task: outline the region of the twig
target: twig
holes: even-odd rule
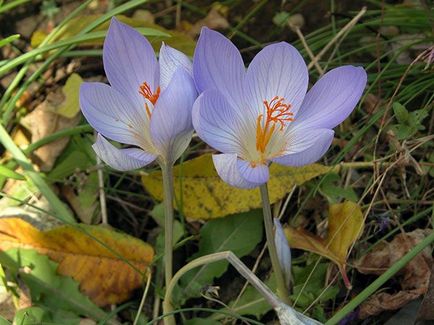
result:
[[[320,52],[317,56],[315,56],[308,66],[308,69],[311,69],[322,57],[331,47],[341,36],[345,34],[347,30],[351,29],[366,12],[367,8],[363,7],[356,16],[341,29],[334,37]]]
[[[106,195],[104,189],[104,177],[102,168],[98,168],[97,171],[99,192],[100,204],[101,214],[102,218],[101,220],[102,224],[107,225],[108,225],[108,216],[107,212]],[[96,159],[97,165],[100,165],[102,162],[98,155],[96,155]]]
[[[147,274],[147,280],[145,289],[136,315],[133,325],[137,325],[140,318],[140,315],[144,305],[150,285],[151,281],[151,277],[152,273],[150,269],[148,269]]]
[[[302,43],[302,44],[310,58],[315,66],[315,67],[320,75],[320,76],[324,74],[324,70],[321,67],[318,62],[318,60],[315,60],[315,57],[312,51],[308,45],[303,34],[298,26],[294,26],[292,25],[291,27],[292,29],[297,35]]]

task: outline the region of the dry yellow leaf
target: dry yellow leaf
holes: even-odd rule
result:
[[[345,264],[348,252],[350,248],[359,236],[363,228],[364,223],[363,216],[360,206],[356,203],[349,201],[345,201],[344,203],[338,204],[334,204],[329,207],[328,230],[327,243],[327,247],[338,256],[340,262]]]
[[[338,267],[342,275],[346,286],[350,289],[351,285],[347,277],[345,269],[348,252],[363,230],[364,223],[362,211],[359,205],[350,201],[343,202],[345,203],[331,205],[329,208],[328,227],[328,237],[324,239],[308,232],[303,229],[295,229],[288,226],[284,230],[289,243],[290,247],[305,250],[320,255],[333,261]]]
[[[80,289],[96,304],[100,306],[121,303],[129,297],[132,291],[140,287],[143,282],[143,274],[147,272],[148,267],[154,257],[154,252],[151,246],[134,237],[98,226],[81,225],[77,226],[63,226],[42,232],[20,218],[1,218],[0,223],[0,250],[7,250],[13,248],[30,248],[48,256],[59,264],[57,272],[63,275],[70,276],[80,283]]]
[[[72,73],[68,78],[65,84],[62,88],[62,93],[64,94],[65,98],[64,102],[57,108],[56,113],[70,119],[74,118],[80,110],[79,99],[79,92],[80,86],[83,81],[81,77],[76,73]]]
[[[174,185],[177,202],[180,202],[182,187],[183,205],[183,211],[188,218],[205,220],[222,217],[231,214],[244,212],[261,207],[261,201],[258,189],[247,190],[235,188],[222,181],[215,171],[210,153],[179,165],[174,168]],[[318,164],[314,164],[302,167],[289,167],[273,164],[270,168],[270,180],[268,184],[271,204],[281,199],[291,190],[294,185],[300,185],[315,177],[329,172],[332,168]],[[141,178],[147,191],[158,200],[163,200],[162,176],[159,170]]]

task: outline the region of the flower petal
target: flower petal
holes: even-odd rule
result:
[[[293,133],[289,140],[287,152],[295,152],[272,159],[272,161],[282,165],[293,166],[301,166],[313,163],[317,161],[326,153],[330,146],[334,136],[334,131],[329,129],[320,129],[316,130],[300,130]]]
[[[161,90],[164,90],[169,84],[176,70],[180,67],[184,68],[188,72],[191,77],[193,76],[192,68],[192,64],[190,60],[186,55],[179,51],[163,43],[160,50],[159,54],[160,74],[160,82]]]
[[[243,94],[243,85],[245,74],[245,69],[242,58],[240,53],[233,43],[221,34],[217,32],[204,27],[201,32],[195,51],[193,61],[193,70],[195,82],[199,92],[214,88],[219,90],[224,97],[236,108],[242,109],[243,102],[242,98]]]
[[[218,174],[222,179],[222,180],[230,185],[235,187],[248,189],[257,187],[262,184],[251,182],[242,177],[240,172],[238,163],[240,160],[238,159],[236,154],[219,154],[217,155],[213,155],[213,159],[214,165]]]
[[[202,93],[197,99],[193,107],[193,125],[200,138],[213,148],[224,153],[236,154],[245,157],[245,147],[242,141],[248,139],[246,132],[249,130],[242,119],[240,119],[236,111],[216,89],[209,89]],[[252,137],[256,136],[253,132]]]
[[[124,143],[138,146],[143,148],[147,147],[144,131],[147,128],[145,122],[147,117],[144,109],[142,110],[138,109],[127,99],[114,89],[106,84],[94,82],[84,82],[80,88],[80,105],[83,113],[90,125],[103,135],[113,140]]]
[[[113,17],[103,47],[103,58],[104,68],[108,79],[111,86],[130,99],[131,102],[139,107],[143,107],[144,103],[144,98],[139,92],[140,87],[145,81],[154,93],[159,85],[159,67],[152,47],[147,39],[134,29],[127,25],[120,22]]]
[[[274,239],[280,266],[285,278],[286,284],[288,286],[290,282],[291,276],[291,253],[289,244],[279,219],[273,218],[274,223],[275,227],[275,234]]]
[[[256,116],[262,113],[265,108],[263,103],[264,99],[270,102],[275,96],[284,97],[284,103],[291,105],[291,112],[295,115],[299,108],[307,91],[308,83],[308,71],[305,63],[299,52],[292,46],[285,42],[281,42],[267,46],[256,55],[248,67],[246,81],[246,93],[251,104],[249,108],[254,111]]]
[[[156,156],[148,153],[142,150],[137,148],[119,149],[114,146],[102,136],[99,133],[97,136],[97,140],[92,146],[97,155],[108,165],[113,168],[122,171],[126,171],[141,168],[155,160]]]
[[[252,167],[251,163],[247,161],[239,159],[238,160],[238,169],[242,177],[251,183],[262,184],[266,183],[269,179],[269,169],[267,165],[263,164],[258,164],[254,167]]]
[[[311,89],[307,94],[300,109],[299,114],[296,116],[295,123],[300,123],[308,127],[323,128],[333,128],[346,119],[353,110],[360,98],[364,90],[367,80],[367,76],[365,70],[361,67],[345,66],[334,69],[325,74]]]
[[[179,68],[174,74],[167,88],[161,95],[156,104],[152,114],[150,126],[151,134],[154,146],[158,148],[163,157],[172,163],[179,157],[189,144],[193,129],[191,114],[193,104],[197,94],[193,79],[184,68]]]

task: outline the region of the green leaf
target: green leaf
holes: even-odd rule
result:
[[[404,125],[395,124],[390,127],[391,129],[395,134],[398,139],[399,140],[403,140],[408,138],[414,134],[415,130],[413,130],[410,126]]]
[[[238,314],[243,315],[254,315],[259,319],[266,313],[272,309],[272,307],[256,289],[250,285],[249,285],[240,298],[236,304],[232,303],[230,305],[232,311]],[[269,278],[265,283],[269,288],[276,288],[276,283],[274,273]]]
[[[11,325],[11,323],[6,319],[0,315],[0,325]],[[15,324],[17,324],[16,322]]]
[[[279,27],[282,27],[287,23],[291,13],[283,11],[275,14],[272,20],[275,25]]]
[[[90,167],[94,166],[96,162],[95,158],[95,154],[91,148],[91,141],[87,138],[83,138],[80,136],[74,136],[64,151],[57,160],[56,165],[48,174],[49,179],[55,181],[61,180],[71,175],[78,170],[85,170]]]
[[[239,257],[244,256],[251,252],[262,239],[262,213],[258,210],[231,216],[227,218],[214,220],[210,221],[203,226],[200,232],[199,250],[191,259],[213,253],[229,250]],[[199,296],[203,287],[212,284],[214,278],[219,277],[228,269],[228,262],[222,261],[215,263],[209,264],[193,270],[187,273],[181,280],[181,295],[182,299]]]
[[[14,324],[27,325],[41,324],[44,322],[52,322],[52,319],[48,311],[40,307],[31,307],[25,308],[18,310],[14,318]]]
[[[51,324],[74,325],[80,325],[81,318],[77,314],[69,312],[62,310],[50,310],[42,306],[34,306],[18,310],[14,318],[14,324],[32,325],[39,324],[46,324],[51,323]]]
[[[4,176],[5,177],[17,180],[25,180],[24,176],[10,169],[3,165],[0,165],[0,175]]]
[[[340,183],[341,179],[339,175],[335,173],[330,173],[323,177],[320,187],[320,192],[328,198],[331,203],[337,203],[344,199],[352,201],[357,201],[358,197],[355,191],[350,187],[343,188],[338,185]]]
[[[69,277],[61,276],[56,273],[57,263],[53,262],[46,256],[29,249],[8,249],[10,250],[0,252],[0,262],[3,266],[7,267],[27,285],[30,290],[32,301],[40,304],[52,310],[61,310],[86,315],[95,319],[103,319],[107,316],[105,312],[92,303],[89,299],[80,292],[78,283]],[[37,312],[36,315],[44,316],[46,314]]]
[[[422,109],[411,112],[408,112],[406,108],[402,105],[396,102],[393,105],[394,114],[400,124],[391,125],[390,128],[395,134],[398,140],[402,140],[407,139],[414,135],[418,131],[426,129],[422,123],[425,118],[429,115],[427,109]]]
[[[306,308],[319,297],[319,302],[324,302],[335,298],[340,289],[336,286],[328,287],[324,293],[325,281],[328,265],[327,263],[312,263],[305,267],[293,266],[293,278],[294,282],[293,293],[291,296],[291,300],[295,301],[297,298],[297,307]]]
[[[404,106],[397,102],[394,102],[392,106],[396,119],[397,117],[398,122],[403,124],[407,122],[409,118],[409,114],[407,110]]]

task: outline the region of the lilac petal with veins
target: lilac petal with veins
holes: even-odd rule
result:
[[[147,165],[155,160],[157,156],[147,153],[141,149],[135,148],[119,149],[115,147],[102,136],[98,134],[96,142],[92,146],[97,155],[107,164],[111,167],[117,170],[124,171],[136,169],[141,168]]]
[[[103,57],[104,69],[111,86],[117,90],[130,100],[133,104],[139,107],[143,107],[144,103],[143,97],[139,93],[140,86],[146,82],[152,92],[156,91],[159,84],[159,66],[153,49],[149,41],[133,28],[120,22],[116,19],[112,18],[103,47]]]

